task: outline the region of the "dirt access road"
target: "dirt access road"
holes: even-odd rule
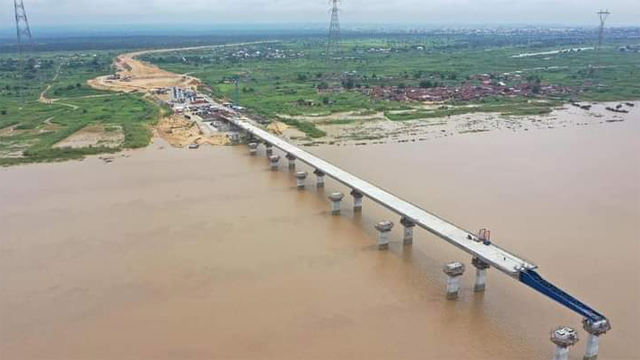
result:
[[[196,90],[201,83],[200,79],[184,74],[177,74],[161,69],[155,65],[144,62],[137,58],[142,55],[195,50],[211,49],[221,47],[238,46],[274,42],[278,41],[255,42],[180,48],[147,50],[127,53],[118,56],[114,61],[118,78],[114,78],[112,75],[98,77],[88,81],[89,85],[96,89],[129,93],[136,92],[143,93],[148,99],[161,100],[159,96],[154,93],[156,89],[176,86]],[[186,121],[182,116],[166,116],[160,120],[156,129],[158,134],[174,146],[183,147],[192,143],[219,145],[225,145],[228,141],[224,135],[215,135],[205,136],[194,122]]]
[[[276,41],[263,41],[259,42],[239,43],[232,44],[179,48],[147,50],[123,54],[117,57],[114,62],[120,79],[114,79],[110,76],[103,76],[88,81],[89,85],[98,89],[125,92],[139,91],[149,93],[155,89],[164,87],[177,86],[195,88],[201,84],[200,80],[194,77],[184,74],[177,74],[161,69],[154,65],[139,60],[136,58],[143,55],[183,51],[210,49],[221,47],[238,46],[265,43],[278,42]]]

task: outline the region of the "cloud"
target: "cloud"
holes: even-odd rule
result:
[[[330,3],[326,0],[113,0],[24,0],[30,20],[34,25],[112,24],[196,23],[200,24],[285,23],[296,23],[307,22],[320,23],[328,21],[328,9]],[[442,25],[447,24],[575,24],[595,24],[597,20],[595,13],[605,4],[613,13],[611,25],[640,25],[640,7],[637,0],[610,0],[605,3],[593,0],[357,0],[342,0],[342,23],[405,23]],[[0,28],[13,24],[13,0],[0,0]]]

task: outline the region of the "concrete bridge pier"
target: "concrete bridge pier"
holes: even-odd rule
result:
[[[254,142],[248,144],[249,150],[250,155],[252,156],[256,156],[257,154],[258,143]]]
[[[473,257],[472,262],[473,265],[476,269],[476,279],[474,288],[474,292],[484,292],[486,288],[486,280],[487,270],[489,269],[490,265],[481,259],[477,257]]]
[[[596,322],[594,322],[586,318],[583,321],[583,326],[585,330],[589,335],[587,339],[585,354],[583,360],[595,360],[598,358],[599,346],[599,337],[612,329],[610,323],[607,318]]]
[[[325,173],[319,170],[315,170],[314,173],[316,176],[316,184],[317,188],[324,188],[325,184]]]
[[[269,157],[273,155],[273,145],[269,143],[265,143],[266,151],[266,156]]]
[[[331,215],[340,215],[341,211],[341,202],[345,195],[339,192],[335,192],[328,196],[328,197],[331,201]]]
[[[272,171],[277,171],[280,159],[280,156],[276,155],[271,155],[269,158],[270,162],[270,166]]]
[[[454,300],[459,297],[459,293],[460,283],[459,279],[464,273],[465,269],[465,265],[459,262],[452,262],[444,265],[443,272],[448,276],[447,283],[447,300]]]
[[[350,194],[353,196],[354,200],[353,204],[353,208],[354,212],[362,212],[363,200],[364,195],[356,190],[352,190]]]
[[[288,168],[292,170],[296,168],[296,156],[295,156],[291,154],[287,154],[286,157],[288,161]]]
[[[308,175],[309,174],[305,171],[301,171],[297,173],[296,172],[297,184],[297,189],[300,190],[304,190],[305,188],[305,182]]]
[[[415,224],[415,222],[405,217],[402,217],[400,221],[404,228],[403,235],[403,243],[404,245],[408,245],[413,244],[413,236]]]
[[[377,223],[375,227],[379,232],[378,245],[378,250],[386,250],[389,248],[389,244],[390,240],[389,239],[391,230],[394,226],[393,222],[386,220]]]
[[[569,348],[577,343],[579,339],[577,333],[574,328],[566,327],[559,327],[552,331],[550,336],[551,340],[556,346],[555,354],[553,360],[568,360],[569,356]]]

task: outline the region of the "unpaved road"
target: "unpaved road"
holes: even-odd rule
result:
[[[144,62],[136,58],[142,55],[164,53],[178,51],[185,51],[207,49],[211,49],[219,47],[238,46],[254,44],[275,42],[277,41],[263,41],[257,42],[204,46],[196,47],[146,50],[122,54],[115,59],[114,63],[116,67],[118,78],[111,76],[102,76],[88,81],[89,85],[96,89],[129,93],[134,92],[140,92],[151,98],[160,99],[152,92],[157,89],[176,86],[195,90],[201,83],[199,79],[187,74],[177,74],[161,69],[155,65]],[[202,131],[195,127],[193,122],[185,121],[178,116],[167,116],[161,119],[156,129],[157,133],[175,147],[183,147],[191,143],[219,145],[228,143],[226,136],[220,134],[204,135]]]
[[[123,54],[117,57],[114,62],[121,79],[113,79],[109,76],[104,76],[93,79],[87,83],[97,89],[127,92],[139,91],[147,93],[155,89],[164,87],[177,86],[188,88],[195,88],[200,84],[200,80],[187,74],[177,74],[161,69],[154,65],[139,60],[136,58],[142,55],[164,53],[178,51],[186,51],[207,49],[211,49],[221,47],[238,46],[274,42],[276,41],[263,41],[259,42],[255,42],[180,48],[146,50]]]

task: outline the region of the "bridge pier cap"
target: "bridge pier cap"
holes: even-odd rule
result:
[[[363,199],[364,195],[355,189],[351,191],[350,195],[354,198],[354,202],[353,206],[354,212],[358,212],[362,211]]]
[[[476,268],[476,279],[474,287],[474,292],[481,292],[485,291],[486,287],[486,277],[487,271],[490,267],[490,265],[481,259],[477,257],[473,257],[472,261],[472,265]]]
[[[413,234],[414,228],[417,224],[412,220],[406,217],[402,217],[400,221],[404,228],[403,235],[403,243],[404,245],[408,245],[413,244]]]
[[[323,188],[325,183],[324,181],[325,175],[326,174],[318,169],[317,168],[314,172],[315,176],[316,175],[317,182],[316,184],[317,188]]]
[[[597,321],[593,321],[587,318],[583,318],[583,326],[585,330],[589,335],[587,339],[585,354],[583,358],[585,360],[594,360],[598,359],[600,336],[608,332],[611,328],[610,322],[607,318]]]
[[[344,197],[344,194],[343,194],[339,192],[335,192],[328,196],[328,197],[331,201],[331,215],[340,215],[341,209],[341,201]]]
[[[269,158],[271,166],[271,170],[273,171],[277,171],[278,169],[278,164],[280,160],[280,156],[276,155],[273,155],[269,157]]]
[[[248,144],[250,155],[254,155],[254,157],[257,153],[258,143],[253,142]]]
[[[296,173],[297,183],[297,189],[300,190],[304,190],[305,186],[305,181],[308,175],[309,174],[305,171],[301,171]]]
[[[288,165],[289,169],[295,169],[296,165],[296,156],[295,156],[291,154],[287,154],[286,157],[288,161]]]
[[[448,276],[447,281],[447,300],[454,300],[458,298],[459,294],[460,283],[459,278],[464,274],[465,270],[465,265],[459,262],[451,262],[444,265],[443,272]]]
[[[393,222],[386,220],[384,220],[377,223],[374,228],[379,231],[378,246],[379,250],[387,250],[389,247],[389,241],[390,243],[389,237],[390,233],[394,226]]]
[[[550,338],[552,342],[556,345],[556,349],[554,357],[554,360],[568,360],[569,354],[569,347],[575,345],[579,340],[576,330],[570,327],[563,326],[555,329],[551,331]]]

